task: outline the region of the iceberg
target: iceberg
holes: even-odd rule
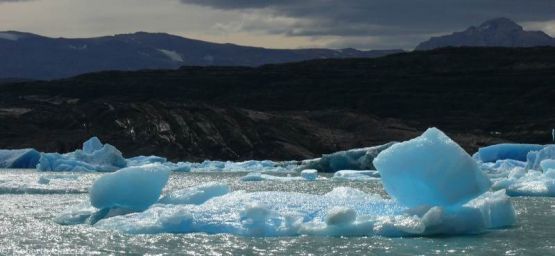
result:
[[[508,178],[496,182],[492,187],[494,190],[501,189],[505,189],[508,196],[522,196],[545,197],[555,197],[555,169],[550,169],[542,173],[543,172],[532,170],[526,171],[523,169],[516,169]]]
[[[541,170],[541,166],[540,165],[542,161],[549,159],[555,159],[555,145],[549,145],[547,146],[546,146],[542,149],[538,151],[533,151],[528,153],[527,158],[527,162],[526,169],[529,170]]]
[[[0,150],[0,168],[5,168],[9,169],[22,168],[22,169],[29,168],[35,168],[39,161],[40,153],[34,149],[16,149],[12,150]]]
[[[139,167],[130,167],[102,177],[91,187],[90,204],[101,211],[93,212],[86,203],[59,216],[55,221],[62,224],[88,223],[99,229],[113,230],[131,234],[182,233],[202,232],[210,234],[223,233],[256,237],[311,235],[316,236],[370,236],[377,235],[391,237],[473,234],[514,225],[516,217],[511,201],[504,191],[487,192],[491,181],[478,169],[477,164],[455,143],[437,129],[430,129],[418,138],[392,146],[377,156],[374,163],[383,178],[382,182],[393,199],[389,199],[348,187],[338,187],[323,195],[292,192],[268,191],[251,192],[230,190],[226,184],[211,183],[168,193],[157,200],[169,174],[168,169],[161,164],[153,164],[151,168]],[[316,172],[306,171],[310,178]],[[306,179],[302,177],[279,177],[286,178]],[[264,174],[252,174],[254,178]]]
[[[456,143],[439,130],[435,128],[430,128],[419,137],[405,142],[394,145],[380,153],[374,160],[374,164],[379,172],[386,192],[400,203],[407,206],[431,205],[436,206],[450,206],[463,204],[487,191],[491,185],[489,178],[480,170],[476,162]]]
[[[554,169],[555,171],[555,159],[547,159],[542,161],[541,160],[540,165],[541,169],[545,172],[551,169]]]
[[[521,161],[527,161],[527,154],[532,151],[536,151],[540,150],[545,146],[536,144],[513,144],[507,143],[505,144],[500,144],[479,148],[478,153],[479,159],[484,162],[494,162],[498,160],[511,159]]]
[[[323,195],[318,195],[290,192],[252,192],[236,191],[213,197],[201,204],[173,205],[155,204],[146,211],[102,219],[93,226],[101,229],[114,230],[132,234],[180,233],[204,232],[211,234],[226,233],[244,236],[264,237],[309,235],[318,236],[370,236],[377,235],[389,237],[416,236],[423,236],[443,234],[472,234],[481,233],[490,229],[512,226],[516,219],[510,199],[503,193],[487,193],[458,208],[429,207],[415,208],[406,208],[389,199],[384,199],[377,195],[367,194],[359,190],[343,187],[339,187]]]
[[[378,154],[396,143],[396,141],[382,145],[376,146],[337,152],[330,154],[325,154],[320,158],[302,161],[302,166],[306,169],[315,169],[321,172],[335,172],[341,170],[370,170],[375,169],[372,161]]]
[[[137,167],[128,167],[113,173],[105,174],[95,181],[89,192],[91,205],[99,209],[121,208],[136,211],[142,211],[158,201],[162,190],[166,184],[169,178],[170,170],[166,167],[160,164],[150,164]]]
[[[158,203],[163,204],[192,204],[199,205],[203,203],[212,198],[224,195],[231,191],[230,187],[226,184],[218,183],[208,183],[204,184],[190,188],[174,191],[168,194],[163,196],[159,199]]]
[[[118,170],[127,166],[127,162],[118,149],[109,144],[102,144],[98,138],[94,137],[83,143],[83,150],[77,150],[73,152],[64,154],[54,153],[42,153],[40,157],[39,162],[36,168],[41,171],[54,171],[77,172],[92,172],[96,171],[101,172],[112,172]]]
[[[317,179],[318,178],[318,174],[317,170],[313,169],[308,169],[301,171],[300,176],[306,180],[313,181]]]
[[[380,176],[378,171],[374,170],[341,170],[336,172],[335,171],[333,178],[331,178],[335,180],[354,181],[366,181],[379,180]]]

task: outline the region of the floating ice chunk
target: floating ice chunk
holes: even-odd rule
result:
[[[536,144],[508,144],[499,144],[480,148],[478,152],[479,157],[481,161],[486,162],[494,162],[498,160],[511,159],[521,161],[527,161],[527,154],[532,151],[536,151],[540,150],[545,146]]]
[[[494,163],[488,163],[478,162],[480,168],[494,183],[493,187],[500,184],[497,182],[501,180],[506,180],[510,175],[510,174],[516,170],[520,170],[521,172],[525,172],[526,162],[515,160],[507,159],[505,160],[499,160]]]
[[[136,211],[142,211],[146,209],[157,201],[163,188],[166,184],[170,174],[170,170],[166,167],[160,164],[150,164],[137,167],[128,167],[120,170],[114,173],[106,174],[96,180],[90,189],[90,197],[91,205],[100,209],[111,208],[115,207],[128,209]]]
[[[335,173],[334,174],[333,179],[336,180],[343,180],[360,181],[379,180],[380,176],[378,171],[374,170],[367,170],[363,171],[355,170],[341,170]]]
[[[134,157],[126,159],[127,161],[127,166],[139,166],[147,164],[156,163],[166,163],[167,161],[167,159],[163,157],[155,156],[137,156],[135,157]]]
[[[98,209],[90,205],[90,202],[83,202],[83,203],[67,209],[55,218],[53,221],[61,225],[75,225],[87,223],[90,223],[89,220],[91,216],[98,212]]]
[[[529,170],[541,170],[541,168],[540,164],[543,160],[550,159],[555,159],[555,145],[549,145],[547,146],[546,146],[542,149],[538,151],[533,151],[528,153],[527,158],[527,162],[526,169]]]
[[[95,151],[100,150],[103,146],[102,142],[100,141],[98,137],[93,137],[83,143],[83,148],[82,148],[85,153],[92,153]]]
[[[412,207],[420,205],[445,206],[460,205],[481,194],[488,190],[491,184],[488,178],[479,168],[476,162],[457,144],[439,130],[435,128],[430,128],[419,137],[402,143],[396,144],[383,151],[375,158],[374,163],[380,173],[385,190],[401,204]]]
[[[318,178],[318,174],[317,170],[313,169],[307,169],[302,171],[301,172],[301,177],[305,179],[306,180],[314,181],[315,180]]]
[[[480,210],[486,228],[491,229],[495,229],[512,226],[517,222],[516,215],[514,208],[510,199],[506,194],[504,190],[493,192],[487,192],[479,197],[468,202],[465,206],[475,208]]]
[[[555,197],[555,170],[551,169],[543,173],[538,171],[531,170],[522,177],[518,179],[509,179],[507,183],[507,194],[510,196],[526,196],[549,197]]]
[[[0,150],[0,168],[35,168],[39,161],[40,156],[39,152],[33,149],[18,149],[14,150]]]
[[[406,236],[422,236],[444,234],[450,235],[459,234],[473,234],[483,232],[489,229],[514,225],[514,210],[508,198],[500,193],[485,194],[461,207],[425,207],[411,210],[392,201],[351,188],[337,188],[324,195],[316,195],[288,192],[257,192],[249,193],[238,191],[215,197],[199,205],[171,205],[157,204],[143,212],[102,219],[94,227],[134,234],[173,233],[182,233],[203,232],[212,234],[217,233],[227,233],[245,236],[286,236],[307,235],[330,236],[368,236],[377,235],[393,237]]]
[[[195,187],[174,191],[164,196],[159,199],[158,203],[165,204],[201,204],[212,198],[224,195],[230,192],[230,188],[227,184],[217,183],[207,183]]]
[[[62,171],[75,172],[84,171],[91,172],[95,171],[104,172],[112,172],[127,166],[126,160],[122,157],[122,153],[110,144],[106,144],[102,145],[96,136],[84,143],[83,150],[77,150],[73,152],[65,154],[53,153],[42,153],[38,164],[37,169],[41,171]]]
[[[335,172],[341,170],[368,170],[375,169],[372,162],[379,153],[384,150],[395,144],[395,142],[377,146],[336,152],[331,154],[324,154],[321,158],[308,160],[303,161],[303,164],[306,169],[315,169],[321,172]]]
[[[550,169],[555,169],[555,159],[547,159],[540,162],[540,164],[541,168],[544,172]]]

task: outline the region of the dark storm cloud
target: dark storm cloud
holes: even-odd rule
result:
[[[507,17],[520,22],[543,21],[555,19],[555,0],[405,0],[274,0],[180,0],[184,3],[201,5],[217,9],[232,10],[244,9],[253,10],[262,9],[272,14],[300,19],[305,21],[293,25],[285,34],[302,36],[316,36],[333,35],[348,36],[365,35],[376,36],[389,35],[437,33],[459,29],[496,17]]]

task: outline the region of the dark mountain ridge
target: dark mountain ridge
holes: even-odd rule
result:
[[[13,31],[0,32],[0,78],[14,77],[32,79],[50,79],[63,78],[91,72],[109,70],[171,69],[177,68],[184,65],[207,66],[216,65],[239,66],[258,66],[263,64],[293,62],[311,59],[334,58],[367,58],[383,56],[388,54],[402,52],[398,50],[391,50],[361,51],[353,49],[334,50],[330,49],[272,49],[206,42],[181,37],[163,33],[150,33],[142,32],[92,38],[51,38],[28,33]]]
[[[300,159],[349,148],[367,146],[411,138],[428,127],[436,126],[445,131],[471,153],[480,146],[501,142],[551,143],[551,129],[555,127],[555,48],[551,47],[531,48],[452,48],[396,54],[374,59],[317,60],[257,67],[185,67],[175,70],[114,71],[94,73],[50,82],[28,82],[0,85],[0,148],[34,146],[41,150],[58,151],[73,150],[87,137],[96,135],[120,148],[126,155],[155,154],[182,160],[223,159],[233,160],[258,159]]]

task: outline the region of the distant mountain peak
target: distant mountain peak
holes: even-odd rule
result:
[[[417,45],[416,50],[426,50],[445,47],[460,47],[464,46],[473,47],[523,47],[546,46],[555,46],[555,40],[548,35],[541,31],[525,31],[523,27],[510,19],[502,17],[486,21],[477,27],[473,26],[461,32],[456,32],[452,34],[438,37],[433,37],[429,40]]]
[[[489,20],[481,24],[478,28],[481,31],[509,31],[507,32],[514,31],[524,31],[523,27],[521,26],[515,22],[507,18],[501,17],[502,18],[497,18]]]

